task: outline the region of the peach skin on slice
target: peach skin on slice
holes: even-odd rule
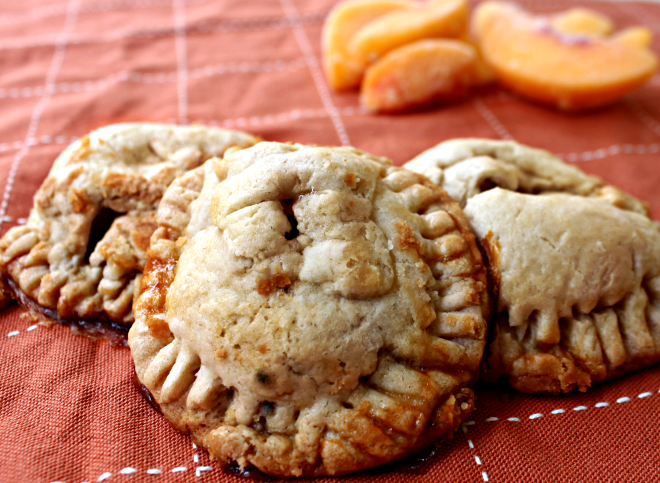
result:
[[[613,39],[559,34],[551,28],[547,17],[535,17],[514,5],[502,2],[487,2],[478,8],[475,18],[478,24],[475,30],[479,35],[479,43],[484,59],[494,71],[499,81],[523,96],[567,110],[576,110],[600,106],[612,102],[646,82],[657,69],[657,58],[650,50],[631,47]]]
[[[412,3],[406,0],[350,0],[334,6],[324,23],[322,36],[323,52],[323,64],[326,77],[331,87],[336,90],[346,90],[359,87],[360,82],[367,66],[366,62],[350,54],[348,50],[348,44],[353,35],[365,25],[382,15],[404,7],[410,7]]]
[[[445,39],[429,39],[412,43],[390,52],[367,69],[362,85],[361,94],[361,103],[371,111],[395,111],[428,104],[437,100],[450,99],[464,94],[475,81],[475,63],[477,55],[474,47],[462,41]]]
[[[617,42],[632,48],[644,49],[649,48],[653,39],[653,33],[649,28],[640,26],[626,28],[620,31],[615,34],[612,39]]]
[[[374,61],[381,57],[391,50],[416,41],[428,38],[457,38],[466,33],[469,16],[469,8],[466,0],[431,0],[422,7],[411,7],[398,10],[382,16],[367,24],[354,35],[349,44],[349,50],[357,57],[369,63]]]
[[[611,19],[605,15],[590,9],[581,7],[575,7],[552,16],[550,21],[553,29],[558,32],[563,34],[582,35],[601,37],[609,36],[614,30],[614,25]]]

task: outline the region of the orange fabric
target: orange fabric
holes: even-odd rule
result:
[[[584,114],[565,114],[519,100],[497,87],[444,107],[395,116],[371,116],[359,109],[357,94],[330,93],[319,69],[321,24],[334,0],[28,0],[20,2],[0,0],[0,228],[2,233],[28,216],[33,196],[59,151],[74,138],[104,124],[121,121],[198,122],[250,131],[268,140],[329,144],[349,143],[376,154],[389,156],[398,164],[445,139],[466,136],[508,138],[552,151],[647,201],[655,217],[660,217],[660,77],[613,106]],[[149,407],[132,384],[133,371],[129,351],[72,334],[69,328],[35,326],[14,308],[0,314],[0,482],[193,481],[242,481],[218,469],[200,470],[212,465],[204,451],[194,448],[188,438],[174,432],[163,418]],[[350,477],[341,481],[403,482],[408,481],[659,481],[660,471],[657,437],[660,417],[660,366],[594,387],[589,393],[557,397],[526,396],[501,388],[480,386],[473,420],[450,441],[440,444],[436,454],[414,471],[391,468]],[[587,1],[588,6],[614,17],[618,27],[643,24],[655,27],[660,21],[660,3]],[[528,0],[527,7],[536,12],[558,11],[575,5],[570,0]]]

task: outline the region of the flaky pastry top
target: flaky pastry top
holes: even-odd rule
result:
[[[175,203],[166,193],[158,216],[161,223],[152,240],[142,292],[136,306],[136,322],[129,339],[139,377],[160,402],[168,405],[172,420],[199,408],[191,399],[217,386],[225,389],[212,403],[223,408],[214,426],[190,429],[217,458],[255,465],[269,473],[284,475],[344,473],[400,457],[439,434],[424,431],[442,406],[442,433],[450,433],[471,404],[459,402],[466,386],[475,378],[484,344],[485,275],[474,240],[457,205],[442,191],[419,175],[391,166],[390,162],[353,149],[264,143],[236,152],[221,161],[212,160],[199,170],[198,195],[180,218],[172,214]],[[277,434],[293,445],[286,460],[268,450]],[[211,379],[207,386],[177,368],[180,360],[194,361],[188,366]],[[368,423],[361,435],[349,422],[373,412],[380,430]],[[397,419],[416,414],[414,428],[397,428]],[[379,439],[378,448],[363,447],[366,436]],[[157,274],[162,266],[175,266],[173,275]],[[427,384],[423,393],[409,394],[410,387]],[[408,408],[401,406],[404,392],[414,400]],[[175,361],[160,355],[177,353]],[[168,192],[179,189],[176,181]]]
[[[495,338],[490,348],[489,367],[496,376],[509,376],[513,386],[527,392],[562,392],[577,387],[584,390],[593,381],[598,381],[660,360],[660,231],[657,223],[649,218],[646,205],[628,194],[564,162],[547,152],[511,142],[480,139],[459,139],[443,143],[423,153],[404,166],[437,182],[463,206],[469,223],[487,255],[495,300]]]
[[[221,156],[229,147],[253,145],[257,139],[244,133],[200,126],[181,127],[146,123],[132,124],[128,123],[107,126],[92,132],[68,146],[58,157],[37,193],[26,225],[13,228],[0,240],[0,267],[15,289],[40,309],[60,319],[93,321],[104,320],[126,325],[133,321],[131,308],[135,283],[145,263],[144,255],[155,227],[155,210],[167,186],[179,175],[198,166],[212,156]]]

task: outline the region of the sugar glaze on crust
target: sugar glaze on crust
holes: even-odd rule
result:
[[[150,236],[156,228],[155,210],[165,189],[175,177],[198,166],[210,157],[221,156],[231,146],[247,147],[255,143],[257,139],[243,133],[198,126],[182,127],[152,124],[116,124],[99,129],[73,143],[57,158],[49,174],[36,194],[33,207],[26,225],[10,229],[0,241],[0,269],[18,296],[25,298],[42,311],[63,320],[107,321],[127,326],[133,321],[132,304],[138,289]]]
[[[587,175],[546,152],[510,142],[473,139],[447,141],[427,151],[405,165],[409,169],[429,176],[461,203],[470,224],[486,253],[497,306],[493,312],[494,334],[483,369],[486,379],[507,378],[513,387],[524,392],[567,392],[575,388],[585,390],[592,384],[660,361],[660,231],[657,223],[649,219],[645,205],[640,201],[595,177]]]
[[[348,148],[315,148],[306,146],[263,143],[207,164],[176,179],[164,195],[157,214],[158,229],[153,234],[129,340],[138,376],[176,429],[189,433],[221,463],[235,461],[243,467],[251,464],[270,475],[287,476],[345,474],[403,457],[439,438],[449,437],[473,408],[474,395],[469,386],[475,381],[485,344],[486,275],[477,246],[459,207],[446,193],[417,174],[391,166],[391,162]]]

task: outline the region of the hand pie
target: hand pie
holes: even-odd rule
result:
[[[514,388],[524,392],[566,393],[576,387],[583,392],[592,384],[660,361],[660,231],[657,223],[649,218],[645,205],[631,196],[563,162],[549,153],[508,142],[472,139],[445,142],[421,154],[404,167],[430,177],[459,202],[487,257],[494,295],[494,334],[484,364],[485,378],[495,380],[505,376]]]
[[[475,381],[485,342],[486,275],[475,240],[457,204],[424,177],[390,165],[390,161],[350,149],[262,143],[207,164],[178,178],[166,191],[157,213],[158,228],[153,235],[129,341],[138,377],[160,405],[163,413],[178,430],[189,433],[221,463],[234,461],[276,476],[337,475],[363,469],[406,456],[439,438],[449,437],[473,408],[474,395],[469,386]]]
[[[247,134],[197,126],[183,127],[149,124],[116,124],[99,129],[70,145],[56,160],[48,176],[36,194],[27,224],[10,229],[0,241],[0,267],[15,296],[27,305],[60,320],[77,321],[102,320],[128,326],[133,320],[131,307],[145,261],[144,257],[151,235],[156,227],[155,210],[165,189],[175,177],[201,164],[210,157],[221,156],[231,146],[246,147],[255,143],[257,139]]]

